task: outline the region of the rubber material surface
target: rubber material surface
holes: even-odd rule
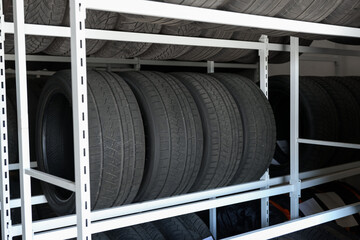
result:
[[[204,139],[204,152],[199,174],[195,182],[190,191],[197,191],[219,187],[228,185],[233,177],[240,163],[241,159],[243,142],[241,117],[234,100],[226,88],[216,79],[209,75],[194,73],[174,73],[172,74],[182,81],[189,90],[195,100],[199,110],[203,125]]]
[[[261,91],[251,80],[236,74],[217,73],[212,76],[217,78],[229,91],[234,98],[240,113],[242,121],[244,134],[244,142],[242,158],[238,169],[232,181],[233,184],[237,184],[250,181],[259,180],[269,166],[273,156],[275,148],[276,136],[276,128],[274,116],[270,104],[263,93]]]
[[[203,143],[201,122],[199,114],[194,101],[191,97],[187,89],[176,79],[168,75],[157,72],[130,72],[121,74],[126,80],[132,88],[139,102],[145,126],[146,138],[146,161],[144,177],[136,201],[140,201],[171,196],[187,192],[193,184],[198,173],[202,156]]]
[[[117,75],[111,73],[88,71],[89,150],[91,193],[91,199],[92,209],[106,208],[132,202],[140,186],[145,160],[145,149],[143,125],[139,108],[135,97],[126,83]],[[69,70],[58,72],[48,80],[40,98],[40,104],[37,117],[38,121],[36,133],[36,140],[38,165],[41,170],[69,180],[74,180],[74,174],[72,128],[71,94],[71,74]],[[57,215],[62,215],[75,211],[75,195],[65,190],[43,183],[44,192],[49,204]]]

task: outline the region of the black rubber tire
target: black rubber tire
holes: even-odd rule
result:
[[[250,181],[259,180],[269,166],[275,150],[276,138],[276,128],[275,119],[270,104],[262,92],[251,80],[236,74],[217,73],[212,76],[217,78],[229,91],[234,98],[240,113],[242,119],[244,142],[242,159],[235,175],[232,181],[232,184],[237,184]]]
[[[174,59],[184,54],[189,51],[193,47],[189,46],[180,45],[160,44],[152,44],[150,48],[138,57],[142,59],[163,60]],[[190,36],[195,37],[201,35],[201,30],[193,24],[185,24],[187,25],[175,26],[164,26],[161,30],[162,34],[170,35],[185,36]]]
[[[214,239],[209,229],[205,223],[203,222],[201,218],[196,215],[197,214],[191,213],[193,214],[182,215],[178,217],[177,217],[180,221],[193,236],[199,235],[197,236],[201,237],[198,239],[207,239],[211,237],[211,239]]]
[[[217,54],[222,50],[221,48],[207,47],[191,47],[189,50],[180,56],[175,59],[180,60],[201,61],[210,59]],[[228,32],[216,30],[206,30],[206,29],[201,31],[200,37],[212,38],[221,39],[230,39],[233,34],[232,32]]]
[[[40,0],[25,0],[24,3],[25,22],[31,24],[54,25],[60,25],[63,21],[65,14],[67,6],[68,1],[64,0],[52,0],[48,1]],[[26,35],[26,52],[29,54],[37,53],[41,52],[47,48],[51,45],[55,38],[53,37],[40,36],[36,36]],[[6,22],[13,22],[13,12],[12,1],[4,1],[4,13],[6,17]],[[9,36],[6,36],[5,47],[6,53],[14,53],[14,40],[13,35]]]
[[[356,27],[360,26],[360,13],[359,15],[360,1],[358,0],[345,0],[347,1],[342,1],[333,12],[326,17],[322,22],[327,24],[340,25],[352,27]]]
[[[122,228],[110,231],[105,234],[112,240],[165,240],[164,236],[162,234],[153,224],[154,223],[146,223],[144,224],[131,226],[131,227]]]
[[[18,163],[18,142],[17,109],[16,86],[14,78],[9,78],[6,80],[7,98],[7,107],[8,129],[8,133],[9,163]],[[29,129],[30,151],[30,159],[32,160],[36,159],[35,154],[35,148],[34,144],[35,138],[36,114],[38,104],[40,88],[38,84],[42,80],[28,76],[28,107]]]
[[[109,238],[106,233],[102,232],[100,233],[92,234],[91,238],[94,240],[112,240],[112,238]]]
[[[276,17],[301,21],[314,22],[320,22],[328,16],[341,4],[342,0],[304,0],[300,1],[296,0],[290,0],[283,8],[279,13],[274,16]],[[272,30],[268,31],[264,30],[266,31],[262,31],[262,34],[266,34],[270,36],[288,36],[290,32],[278,31],[274,31]],[[301,37],[305,38],[308,36],[312,39],[312,36],[307,34],[300,34]],[[294,32],[293,35],[297,35]],[[259,30],[254,30],[257,32]],[[326,39],[326,37],[323,38]]]
[[[136,57],[140,55],[146,51],[152,44],[150,43],[134,42],[112,41],[107,41],[105,45],[95,54],[95,56],[109,58],[113,57],[120,58],[131,58]],[[135,32],[146,33],[159,33],[161,29],[161,25],[138,22],[136,22],[121,15],[119,15],[118,21],[115,29],[119,31]]]
[[[347,87],[342,84],[335,76],[334,78],[328,77],[324,78],[314,77],[312,80],[319,84],[323,88],[324,88],[334,102],[338,114],[339,124],[338,141],[348,143],[359,143],[360,129],[360,107],[358,103],[352,94]],[[343,164],[348,162],[355,161],[356,151],[352,149],[342,148],[337,148],[332,159],[329,159],[329,165]]]
[[[128,85],[118,76],[113,73],[88,71],[89,147],[91,202],[93,209],[112,207],[132,202],[140,186],[145,160],[145,140],[141,115],[136,99]],[[39,169],[45,172],[74,181],[73,145],[72,132],[71,89],[71,73],[68,69],[57,73],[48,80],[40,98],[37,116],[36,143],[36,150]],[[74,212],[75,208],[75,194],[44,183],[43,190],[49,204],[57,215],[62,215]]]
[[[197,240],[201,239],[199,235],[195,232],[190,232],[182,222],[176,217],[172,217],[174,218],[170,218],[157,221],[153,222],[153,223],[156,227],[162,234],[165,238],[165,239],[178,240]]]
[[[300,1],[294,0],[290,0],[287,5],[283,7],[282,11],[281,11],[275,16],[282,18],[297,20],[313,22],[320,22],[330,15],[341,3],[341,0],[306,0]]]
[[[213,56],[208,59],[214,61],[219,62],[229,62],[240,59],[245,58],[254,51],[253,50],[245,49],[244,49],[223,48],[219,53],[214,56]],[[260,35],[259,34],[255,34],[243,32],[235,32],[232,37],[233,40],[250,41],[258,41],[260,37]]]
[[[336,140],[338,136],[338,122],[336,109],[335,105],[330,97],[324,89],[316,83],[304,77],[300,79],[300,107],[300,117],[299,132],[300,138],[323,140]],[[270,172],[272,176],[276,176],[288,174],[290,168],[288,151],[281,149],[278,141],[286,141],[289,147],[290,115],[290,84],[289,77],[285,76],[277,76],[271,78],[269,82],[269,100],[273,109],[276,122],[277,132],[277,144],[275,152],[274,159],[280,163],[279,166],[272,164],[270,167]],[[300,171],[304,171],[323,167],[328,164],[328,160],[334,155],[334,148],[314,145],[301,144],[299,149],[300,153],[299,161]]]
[[[199,112],[194,101],[188,91],[183,84],[172,76],[157,72],[129,72],[120,74],[129,84],[132,88],[139,102],[145,126],[146,138],[146,159],[144,176],[136,201],[141,201],[171,196],[188,192],[194,182],[199,171],[202,156],[203,142],[202,127]]]
[[[204,141],[204,145],[203,158],[201,164],[200,171],[194,184],[190,190],[192,192],[225,186],[229,184],[237,170],[241,160],[243,141],[243,132],[241,118],[235,102],[226,88],[216,79],[210,75],[195,73],[173,73],[173,75],[183,82],[193,96],[198,107],[203,125]]]
[[[87,10],[86,14],[87,16],[85,22],[86,28],[91,29],[113,30],[116,25],[118,17],[117,13],[98,11],[91,10]],[[70,56],[71,50],[71,44],[69,38],[56,38],[48,48],[44,50],[45,53],[51,55],[55,55]],[[89,55],[96,53],[98,51],[105,45],[106,41],[94,39],[86,39],[86,53]],[[70,26],[70,20],[69,9],[67,9],[64,18],[62,25],[66,26]]]
[[[13,163],[17,163],[19,162],[18,157],[18,141],[17,128],[17,124],[16,101],[13,100],[16,99],[16,94],[15,89],[7,89],[7,121],[8,139],[7,137],[8,143],[8,159],[10,164]],[[14,96],[9,96],[12,95]]]

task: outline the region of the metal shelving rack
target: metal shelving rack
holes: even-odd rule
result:
[[[70,0],[71,27],[49,26],[29,24],[24,23],[24,4],[22,0],[13,0],[14,14],[14,23],[4,22],[4,15],[0,12],[0,106],[2,110],[0,115],[1,197],[1,215],[2,239],[10,239],[15,236],[22,235],[23,239],[64,239],[76,237],[83,240],[91,240],[91,234],[108,230],[180,215],[212,208],[211,230],[216,233],[216,208],[228,205],[262,198],[262,229],[227,239],[261,239],[270,238],[309,227],[360,212],[360,203],[346,206],[299,219],[299,210],[298,201],[302,189],[355,175],[360,174],[360,162],[352,163],[303,173],[299,173],[298,160],[298,147],[300,143],[352,148],[360,149],[360,145],[344,143],[338,143],[305,139],[300,139],[298,134],[299,124],[299,52],[354,56],[360,56],[360,52],[332,49],[305,47],[299,47],[298,37],[291,37],[290,45],[271,44],[265,35],[257,42],[158,35],[160,34],[129,33],[104,30],[85,29],[86,9],[98,10],[187,20],[245,27],[337,36],[360,37],[360,29],[305,22],[206,9],[140,0],[125,0],[121,1],[105,0]],[[267,96],[268,62],[268,51],[288,51],[291,57],[291,175],[270,179],[268,173],[259,181],[151,201],[95,211],[90,211],[89,170],[87,127],[87,95],[86,66],[87,62],[105,63],[112,60],[103,59],[95,60],[86,58],[85,43],[86,38],[93,39],[216,47],[253,49],[259,51],[260,63],[259,67],[261,88]],[[75,183],[32,169],[37,165],[29,160],[29,138],[28,134],[26,60],[52,59],[54,61],[65,61],[60,57],[52,57],[26,56],[25,39],[26,34],[71,38],[72,54],[71,58],[72,72],[75,160]],[[20,164],[9,165],[7,160],[7,135],[5,77],[4,59],[12,57],[4,55],[4,34],[15,33],[15,50],[16,76]],[[76,214],[38,221],[32,221],[31,205],[47,202],[44,196],[31,196],[30,178],[35,178],[75,192],[76,196]],[[292,220],[275,226],[268,226],[268,197],[290,192]],[[9,200],[9,170],[20,170],[21,184],[21,199]],[[22,206],[22,225],[11,225],[10,209]],[[210,62],[198,64],[207,67],[209,72],[213,72],[216,66],[235,66]],[[162,62],[152,64],[186,66],[186,63]],[[139,66],[142,60],[135,59],[122,61]]]

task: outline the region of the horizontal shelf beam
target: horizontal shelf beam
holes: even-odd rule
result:
[[[165,61],[153,60],[131,59],[127,59],[105,58],[90,57],[86,59],[88,64],[137,64],[143,65],[166,66],[178,66],[201,67],[207,67],[207,62],[202,62],[180,61]],[[55,56],[41,55],[27,55],[27,61],[38,62],[69,62],[71,61],[70,57]],[[257,68],[257,64],[250,64],[228,63],[222,63],[216,62],[214,67],[221,68],[240,68],[253,69]],[[9,60],[12,61],[16,59],[13,54],[5,54],[5,60]]]
[[[104,0],[100,1],[96,0],[87,0],[86,5],[87,9],[142,15],[184,20],[234,26],[255,28],[293,32],[309,33],[318,35],[341,36],[360,38],[360,29],[356,28],[337,26],[325,24],[300,21],[270,17],[231,12],[202,8],[157,2],[140,0],[117,1],[116,4],[111,0]]]
[[[297,142],[305,144],[311,144],[325,146],[339,147],[344,148],[356,149],[360,149],[360,144],[343,143],[337,142],[327,141],[319,140],[301,139],[301,138],[297,140],[299,141]]]
[[[294,220],[287,221],[287,222],[264,228],[248,233],[227,238],[222,240],[237,240],[260,239],[270,239],[287,234],[328,222],[360,212],[360,202],[346,206],[341,207],[323,212],[298,219]]]
[[[268,189],[228,196],[220,198],[201,201],[188,204],[171,207],[147,212],[143,212],[131,215],[123,216],[122,217],[99,221],[92,221],[91,226],[92,233],[96,233],[109,230],[143,223],[186,214],[194,212],[194,210],[199,211],[205,210],[211,208],[217,208],[233,204],[244,201],[249,201],[261,198],[265,196],[272,196],[280,194],[289,193],[292,189],[292,185],[282,186]],[[76,226],[66,228],[47,232],[43,232],[37,233],[36,223],[33,223],[35,235],[34,239],[58,239],[60,235],[62,239],[65,237],[76,237]]]
[[[333,181],[342,179],[360,174],[360,168],[354,168],[356,169],[351,169],[342,171],[335,173],[334,173],[320,177],[315,178],[302,181],[301,184],[301,189],[305,189],[308,188],[322,184]]]
[[[159,209],[164,207],[168,207],[209,199],[213,197],[219,197],[243,192],[261,188],[266,184],[263,180],[254,182],[233,186],[193,193],[162,199],[122,206],[109,209],[98,210],[92,211],[91,216],[92,221],[100,221],[104,219],[119,217],[131,214]],[[34,231],[39,232],[59,228],[65,228],[76,224],[76,220],[75,215],[69,215],[60,217],[34,222]],[[306,178],[311,178],[322,175],[338,173],[340,171],[347,171],[356,168],[360,168],[360,162],[350,163],[327,168],[300,173],[300,178],[306,182]],[[272,186],[283,184],[289,181],[289,176],[280,177],[269,179],[269,185]],[[13,233],[15,237],[21,235],[21,225],[13,226]],[[351,171],[354,175],[357,172]]]
[[[32,177],[40,180],[54,185],[68,190],[74,192],[75,192],[75,183],[73,182],[59,177],[33,169],[26,169],[25,172],[26,174],[31,176]]]
[[[9,164],[9,171],[18,170],[19,170],[19,166],[20,167],[19,163],[11,163],[13,164]],[[36,168],[37,166],[37,162],[30,162],[30,167],[32,168]]]

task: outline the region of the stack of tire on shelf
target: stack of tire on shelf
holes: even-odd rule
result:
[[[360,200],[359,192],[348,184],[341,182],[333,182],[303,190],[300,202],[300,216],[302,217],[318,213],[318,212],[356,203]],[[248,202],[224,207],[217,209],[218,238],[222,239],[255,230],[261,228],[261,213],[260,200]],[[359,229],[360,218],[357,213],[344,219],[331,222],[276,238],[277,239],[295,239],[293,240],[308,239],[314,240],[321,239],[332,239],[336,240],[349,239],[359,239],[360,234]],[[290,220],[290,206],[289,195],[288,194],[271,197],[269,203],[269,217],[270,225],[279,224]],[[209,223],[209,213],[206,211],[198,213],[205,223]]]
[[[360,79],[357,77],[301,77],[300,81],[299,130],[299,134],[300,138],[351,143],[360,143],[360,100],[359,96],[360,84]],[[289,173],[290,108],[290,82],[288,76],[274,76],[269,81],[269,100],[273,109],[276,121],[277,129],[277,144],[271,171],[272,175],[281,175]],[[359,150],[329,147],[307,144],[300,144],[299,154],[300,171],[306,171],[350,162],[359,160],[360,155]]]
[[[157,33],[180,36],[204,37],[222,39],[228,39],[250,41],[258,41],[262,34],[269,34],[271,43],[288,43],[288,32],[249,29],[244,27],[228,26],[154,17],[121,14],[99,11],[87,10],[86,28],[95,29],[147,33]],[[304,1],[288,0],[265,1],[253,0],[230,0],[192,1],[167,0],[163,2],[244,13],[268,16],[312,22],[317,22],[355,27],[359,27],[360,15],[358,9],[360,5],[358,0],[343,1],[339,0],[308,0]],[[253,63],[258,61],[258,56],[256,51],[241,49],[215,48],[205,47],[196,47],[177,45],[128,42],[108,42],[100,40],[88,39],[86,43],[87,54],[101,57],[134,58],[162,60],[170,59],[200,61],[209,60],[221,62],[232,62]],[[51,1],[39,0],[25,0],[25,23],[69,26],[69,11],[68,0]],[[37,36],[26,36],[27,54],[44,53],[50,55],[70,55],[70,40],[66,38]],[[291,34],[305,39],[299,43],[308,47],[313,39],[330,39],[332,37],[293,33]],[[277,63],[289,61],[288,53],[270,53],[269,61]],[[12,0],[4,0],[4,10],[7,21],[12,21]],[[14,46],[12,36],[6,35],[5,51],[12,54]],[[354,44],[359,44],[358,39],[334,39],[338,42]]]
[[[93,235],[92,238],[99,240],[168,240],[166,239],[181,240],[185,239],[187,240],[191,240],[214,239],[205,223],[195,214],[190,214],[177,217],[136,225]]]
[[[87,77],[88,81],[89,154],[90,162],[91,200],[92,209],[99,209],[172,196],[192,192],[217,188],[259,179],[269,166],[275,149],[275,126],[274,117],[269,103],[259,88],[250,80],[235,74],[166,73],[154,72],[125,72],[117,74],[103,71],[88,71]],[[73,181],[74,177],[71,95],[71,75],[69,69],[58,72],[48,80],[41,94],[37,113],[36,144],[37,159],[40,170]],[[49,204],[56,214],[63,215],[75,211],[74,193],[43,183],[43,190]]]

